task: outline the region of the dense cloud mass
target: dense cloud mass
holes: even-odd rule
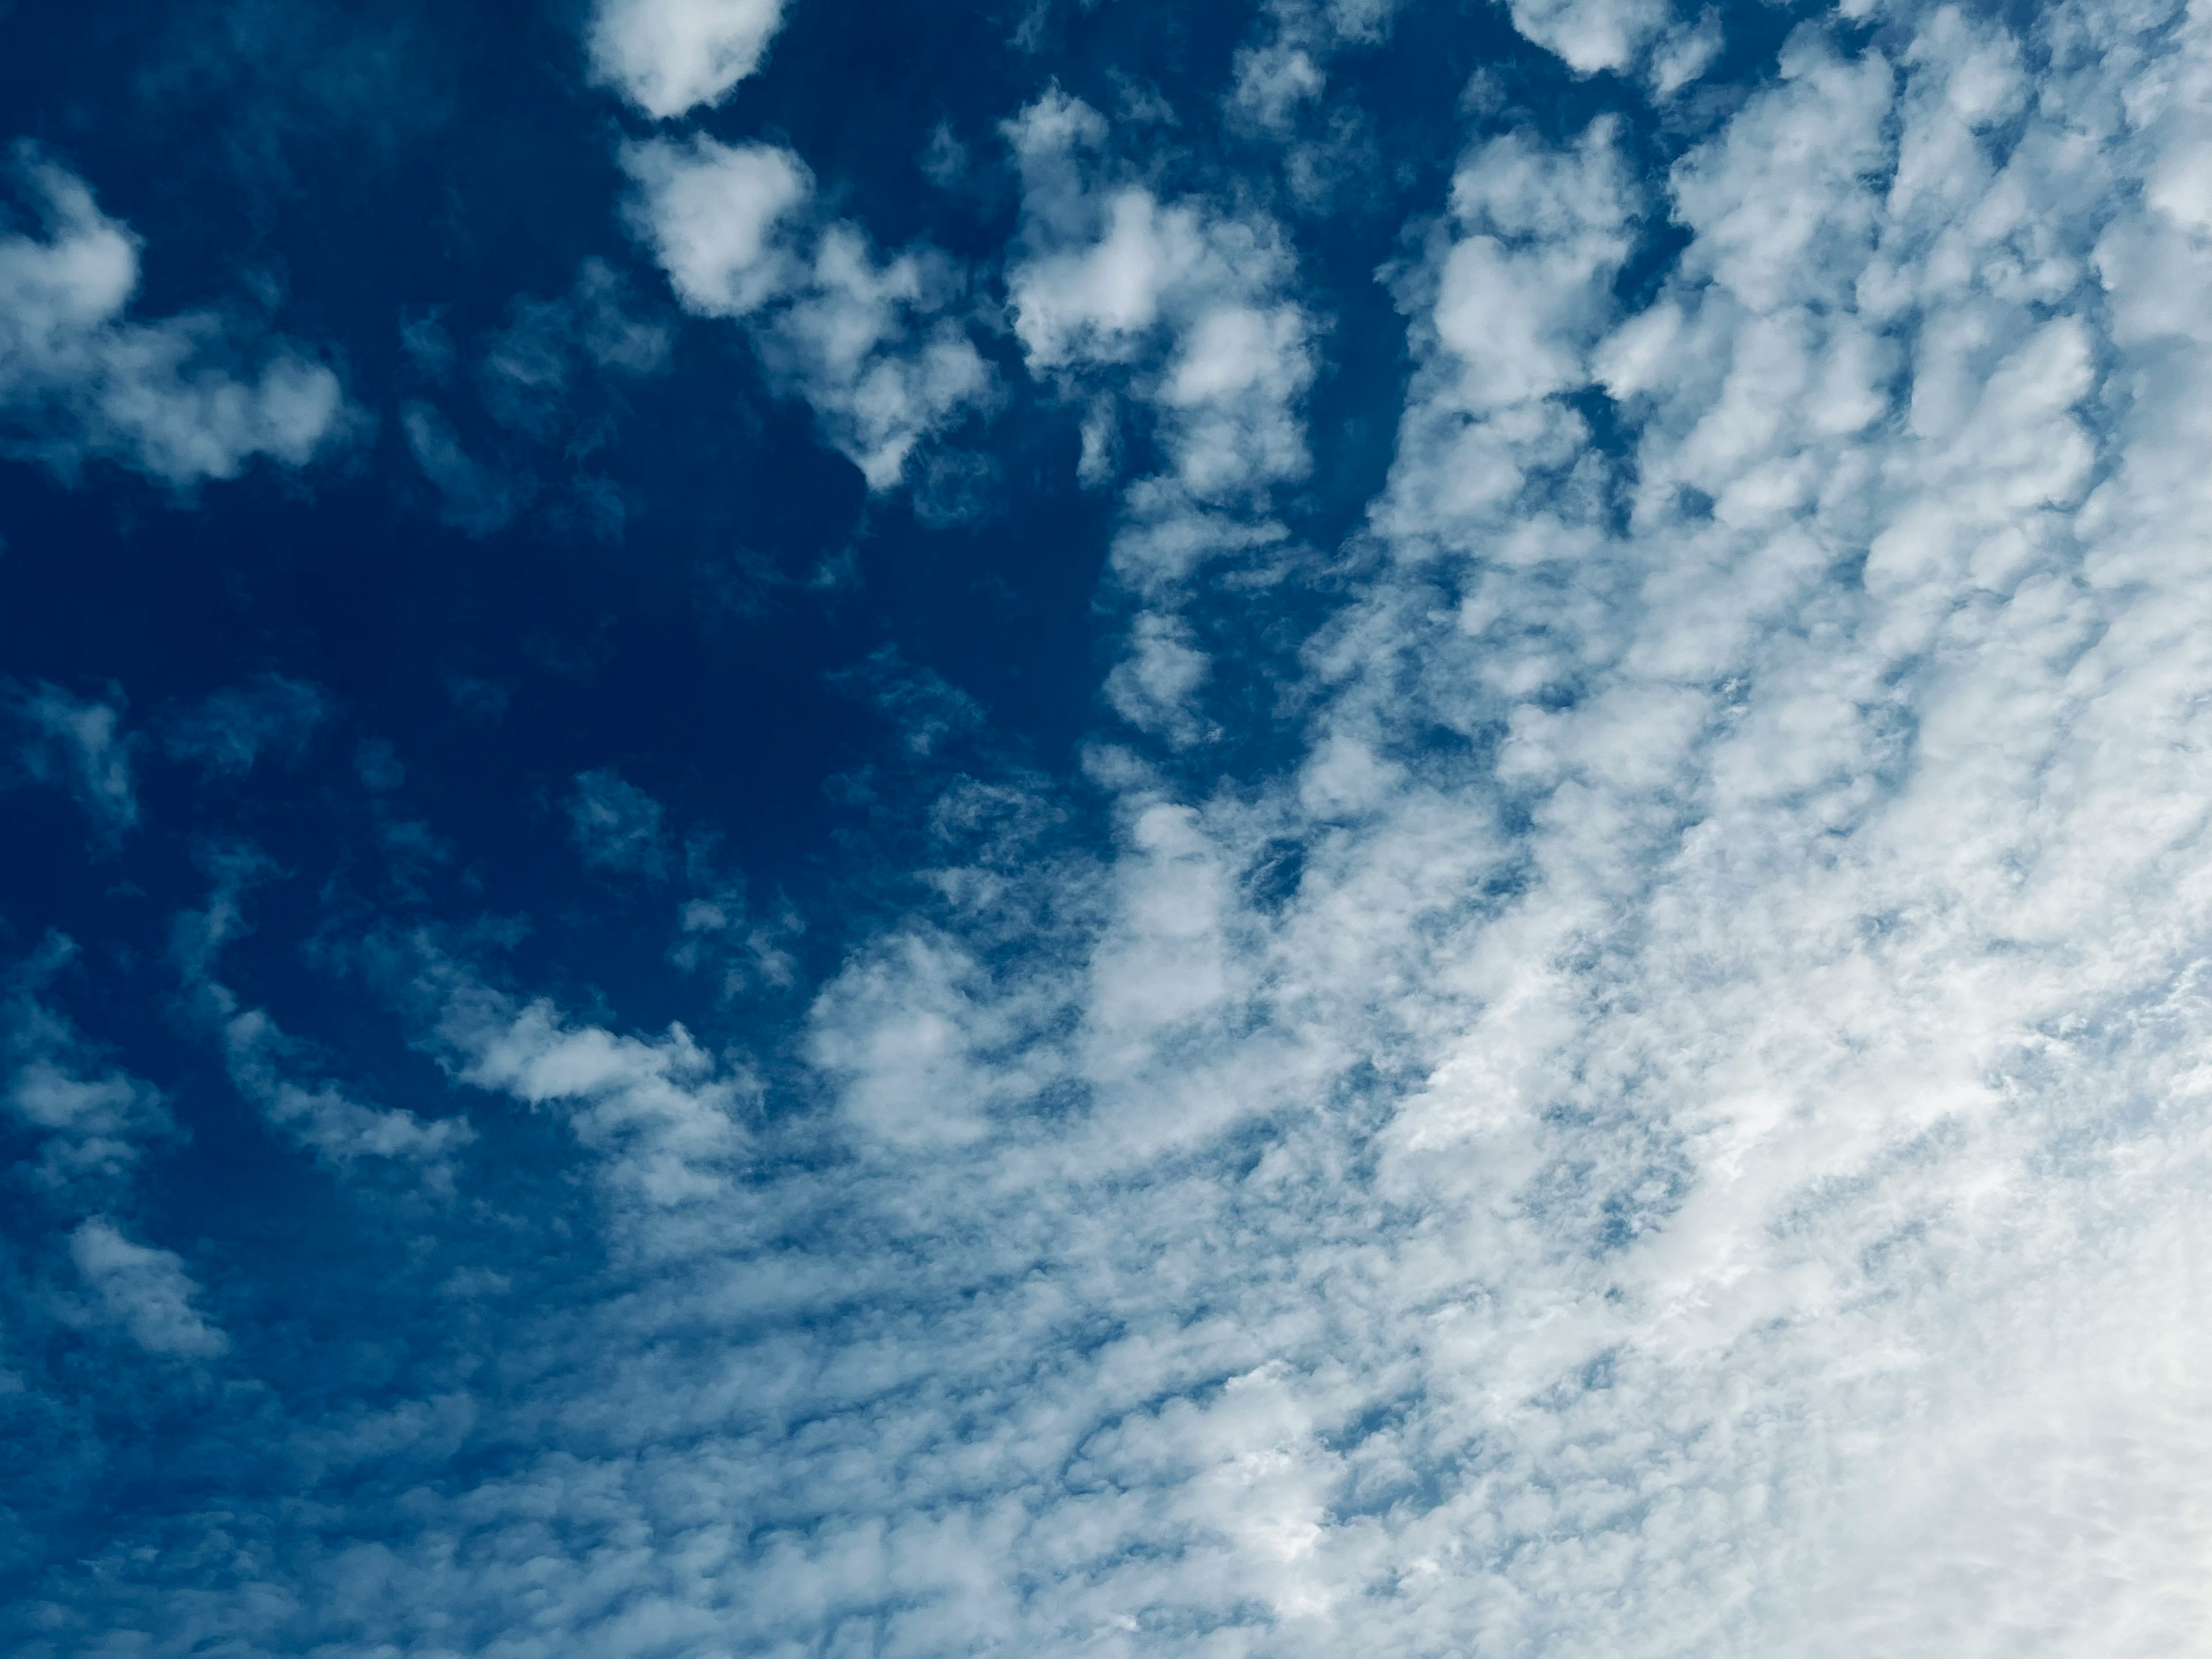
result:
[[[2203,1217],[2212,1192],[2212,25],[2192,10],[2069,0],[2031,15],[1879,3],[1781,15],[1584,0],[1463,9],[1277,0],[1148,56],[1136,11],[1038,3],[960,52],[886,47],[884,109],[842,85],[857,12],[605,0],[550,61],[653,119],[599,130],[590,255],[485,297],[392,300],[388,386],[206,311],[129,321],[143,240],[52,161],[26,161],[46,217],[0,247],[0,418],[42,501],[161,482],[134,514],[202,513],[173,487],[226,478],[309,526],[368,489],[307,465],[383,388],[392,536],[483,573],[441,608],[395,602],[388,646],[311,647],[323,566],[229,579],[245,647],[194,678],[155,650],[3,663],[9,798],[84,876],[81,920],[1,886],[0,1054],[15,1202],[0,1288],[3,1630],[24,1656],[2172,1656],[2212,1630],[2212,1382]],[[9,520],[3,574],[53,554]]]

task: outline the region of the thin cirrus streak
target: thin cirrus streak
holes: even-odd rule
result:
[[[2203,466],[2212,188],[2202,24],[2072,3],[2020,30],[1954,9],[1871,8],[1807,23],[1662,171],[1619,112],[1479,129],[1384,271],[1407,356],[1387,477],[1340,544],[1304,540],[1332,326],[1304,248],[1313,198],[1168,171],[1169,132],[1048,87],[1001,116],[1008,238],[994,275],[921,247],[886,261],[781,141],[629,140],[627,226],[701,327],[735,329],[878,511],[910,463],[1016,380],[1076,428],[1065,459],[1111,501],[1096,722],[1073,777],[1001,757],[931,772],[907,888],[751,1047],[518,987],[497,925],[385,918],[325,950],[470,1100],[466,1122],[306,1099],[287,1036],[213,979],[224,887],[177,948],[246,1093],[374,1201],[479,1251],[441,1293],[483,1327],[470,1366],[398,1401],[327,1397],[283,1424],[289,1482],[210,1498],[48,1575],[17,1622],[23,1651],[547,1655],[2174,1654],[2212,1621],[2202,1215],[2208,1188],[2204,687],[2212,675]],[[54,1016],[35,975],[9,1002],[14,1109],[87,1184],[69,1209],[74,1317],[204,1377],[245,1363],[188,1260],[112,1224],[138,1152],[167,1132],[161,1099]],[[589,877],[720,931],[750,902],[628,769],[577,769],[544,808]],[[596,1274],[523,1306],[496,1239],[536,1236],[470,1138],[512,1109],[568,1138]],[[1276,5],[1246,48],[1220,116],[1291,170],[1328,49],[1385,51],[1382,14]],[[1701,21],[1616,7],[1514,8],[1532,42],[1671,107],[1720,51]],[[924,763],[983,716],[886,652],[854,674]],[[1248,764],[1258,726],[1295,733],[1289,757]],[[1265,698],[1230,683],[1265,647]]]

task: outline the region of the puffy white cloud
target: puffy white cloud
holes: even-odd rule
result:
[[[840,222],[825,228],[816,245],[810,282],[757,337],[763,358],[774,374],[799,390],[815,408],[831,441],[859,467],[871,490],[887,490],[900,482],[916,445],[969,410],[987,404],[992,389],[992,374],[963,328],[947,318],[915,332],[915,322],[945,306],[958,290],[956,276],[948,260],[907,252],[879,266],[858,228]]]
[[[782,0],[599,0],[590,28],[589,48],[595,80],[618,90],[629,101],[650,116],[665,120],[703,105],[720,104],[740,82],[757,73],[782,21]]]
[[[70,1236],[70,1254],[82,1277],[108,1316],[122,1325],[140,1347],[153,1354],[193,1358],[215,1358],[228,1351],[228,1339],[191,1304],[198,1289],[176,1253],[134,1243],[105,1218],[94,1217],[82,1223]]]
[[[1201,724],[1195,710],[1195,697],[1212,671],[1208,656],[1197,647],[1188,623],[1179,617],[1147,611],[1133,619],[1127,653],[1109,675],[1104,690],[1109,703],[1122,718],[1140,729],[1158,732],[1180,746],[1212,735],[1213,727]]]
[[[544,999],[524,1005],[448,969],[441,975],[438,1033],[462,1080],[477,1088],[506,1093],[532,1106],[561,1105],[580,1144],[603,1158],[605,1177],[618,1198],[643,1206],[650,1219],[637,1237],[651,1249],[676,1249],[685,1236],[672,1213],[723,1194],[750,1150],[743,1120],[758,1088],[748,1073],[723,1067],[678,1024],[655,1042],[614,1033],[595,1024],[573,1025]]]
[[[1113,671],[1105,690],[1110,705],[1131,723],[1188,745],[1215,730],[1198,704],[1211,667],[1177,612],[1187,581],[1210,562],[1276,548],[1285,532],[1266,515],[1271,491],[1304,477],[1310,465],[1300,407],[1315,371],[1316,325],[1293,296],[1294,265],[1281,231],[1269,218],[1193,199],[1164,204],[1149,185],[1119,179],[1103,151],[1109,130],[1095,110],[1054,88],[1004,126],[1024,180],[1022,246],[1006,276],[1015,327],[1031,371],[1089,398],[1079,471],[1086,488],[1105,483],[1114,448],[1115,404],[1126,397],[1153,418],[1168,469],[1127,489],[1113,560],[1115,575],[1147,605],[1133,623],[1127,659]]]
[[[1669,13],[1664,0],[1510,0],[1509,9],[1515,27],[1526,38],[1552,52],[1579,75],[1590,75],[1602,70],[1626,71],[1668,22]]]
[[[813,191],[811,173],[790,151],[759,143],[730,148],[700,137],[684,147],[661,141],[627,148],[623,163],[640,188],[631,215],[686,307],[701,315],[744,319],[773,380],[811,404],[828,439],[860,470],[872,492],[898,486],[917,446],[991,402],[992,373],[960,324],[942,313],[961,296],[960,273],[949,259],[924,248],[878,262],[862,228],[843,221],[817,226],[806,211]]]
[[[1224,212],[1198,200],[1163,204],[1146,185],[1115,182],[1110,167],[1089,159],[1107,140],[1104,118],[1055,88],[1006,125],[1024,180],[1022,252],[1006,275],[1016,331],[1033,374],[1123,383],[1158,412],[1184,505],[1173,516],[1196,520],[1209,505],[1264,502],[1268,488],[1303,476],[1310,463],[1296,408],[1314,373],[1313,323],[1289,296],[1292,261],[1279,228],[1265,216]],[[1093,467],[1105,444],[1085,439]],[[1165,349],[1164,368],[1152,367]]]
[[[139,282],[139,239],[101,212],[82,180],[27,149],[17,149],[14,168],[43,218],[44,235],[0,234],[0,453],[38,461],[71,478],[91,459],[107,459],[178,487],[235,477],[257,456],[301,467],[347,427],[349,414],[336,374],[294,348],[210,313],[191,313],[148,323],[126,315]]]
[[[625,146],[622,163],[640,190],[631,215],[635,229],[648,243],[684,307],[703,315],[739,317],[753,312],[796,282],[801,268],[781,239],[788,221],[811,195],[812,179],[804,164],[787,149],[757,143],[730,147],[698,135],[684,144],[661,140]]]

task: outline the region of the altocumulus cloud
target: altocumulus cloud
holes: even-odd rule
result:
[[[616,140],[628,227],[691,314],[729,327],[879,498],[921,450],[1017,392],[1069,427],[1060,456],[1103,515],[1097,724],[1064,776],[989,748],[972,698],[867,659],[921,792],[906,863],[803,995],[726,1036],[625,1018],[525,950],[520,925],[385,905],[309,941],[466,1103],[466,1117],[373,1106],[217,973],[254,860],[211,853],[214,894],[172,923],[186,1013],[265,1125],[453,1267],[425,1321],[465,1327],[462,1360],[417,1376],[381,1349],[343,1387],[263,1408],[284,1352],[241,1319],[248,1268],[157,1237],[141,1170],[171,1111],[57,1010],[64,942],[21,969],[5,1004],[9,1094],[51,1222],[9,1323],[131,1346],[136,1389],[204,1390],[208,1442],[264,1449],[270,1474],[186,1486],[41,1577],[9,1616],[25,1654],[1474,1656],[2179,1654],[2212,1628],[2212,1389],[2202,1218],[2212,1191],[2212,930],[2211,684],[2212,31],[2194,14],[2076,3],[2012,20],[1899,4],[1807,19],[1666,155],[1620,106],[1474,130],[1382,272],[1405,351],[1388,462],[1347,532],[1310,544],[1329,308],[1282,191],[1166,156],[1176,138],[1042,84],[997,112],[1007,206],[994,250],[883,253],[783,137]],[[589,27],[590,64],[656,118],[713,102],[759,65],[776,9],[608,3]],[[1638,3],[1514,4],[1510,23],[1574,74],[1689,108],[1719,27]],[[1388,8],[1274,5],[1213,97],[1272,155],[1352,48],[1387,52]],[[556,836],[632,899],[669,878],[677,811],[599,763],[547,784]],[[133,796],[119,707],[43,686],[16,698],[37,768],[118,835]],[[311,732],[327,700],[272,677],[179,720],[173,757],[231,778]],[[510,1120],[545,1128],[552,1168],[501,1169],[477,1137]],[[1229,682],[1261,643],[1278,681],[1260,706]]]
[[[34,210],[43,233],[0,234],[0,448],[73,477],[91,459],[113,459],[177,487],[234,477],[258,455],[294,468],[304,465],[345,424],[346,402],[331,368],[288,345],[204,312],[143,322],[127,315],[139,282],[139,241],[126,227],[102,214],[84,181],[26,145],[12,155],[13,179]]]

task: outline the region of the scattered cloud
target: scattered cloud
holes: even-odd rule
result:
[[[364,1105],[329,1079],[301,1079],[302,1068],[312,1060],[307,1045],[286,1035],[264,1009],[243,1007],[236,993],[215,977],[223,951],[246,931],[242,906],[248,888],[274,873],[265,859],[250,848],[233,848],[205,857],[216,879],[206,908],[179,915],[173,932],[173,952],[196,1018],[218,1038],[230,1082],[273,1128],[334,1170],[350,1173],[369,1158],[411,1166],[434,1191],[452,1191],[454,1155],[477,1137],[465,1116],[424,1121],[410,1109]]]
[[[591,25],[588,44],[594,80],[616,89],[642,112],[662,120],[681,116],[701,106],[719,104],[744,80],[757,73],[782,21],[783,0],[599,0]]]
[[[141,1348],[152,1354],[184,1358],[213,1358],[228,1352],[229,1340],[192,1305],[199,1289],[175,1253],[133,1243],[105,1218],[94,1217],[80,1224],[70,1237],[70,1251],[80,1274],[107,1316],[121,1325]]]
[[[848,221],[816,222],[811,174],[789,150],[759,143],[730,147],[698,136],[684,144],[661,140],[626,147],[623,162],[639,188],[631,212],[634,228],[653,249],[682,303],[696,314],[744,320],[772,381],[811,405],[826,438],[859,468],[872,492],[897,488],[919,447],[993,404],[993,374],[951,310],[963,300],[963,274],[949,258],[924,246],[879,260],[864,229]]]
[[[611,769],[601,769],[579,773],[567,803],[573,841],[586,866],[618,873],[635,874],[659,881],[667,874],[670,847],[661,803]]]
[[[1102,690],[1124,724],[1062,782],[946,758],[978,708],[887,655],[854,674],[944,789],[916,817],[924,868],[878,871],[851,945],[759,1049],[512,987],[528,964],[437,932],[378,934],[389,995],[453,1080],[556,1125],[531,1192],[590,1194],[589,1220],[526,1214],[489,1180],[441,1224],[437,1319],[487,1335],[305,1447],[431,1449],[340,1489],[191,1497],[40,1586],[50,1645],[301,1651],[1467,1656],[2184,1651],[2212,1618],[2212,1414],[2198,1221],[2212,1189],[2204,756],[2212,746],[2205,380],[2212,372],[2212,30],[2066,1],[2033,18],[1897,7],[1804,27],[1741,95],[1663,129],[1680,153],[1653,172],[1625,116],[1553,131],[1486,121],[1386,272],[1411,362],[1389,477],[1320,584],[1269,583],[1310,464],[1305,409],[1328,341],[1285,228],[1236,191],[1180,191],[1087,105],[1050,93],[1008,124],[1024,191],[1006,318],[1031,379],[1091,428],[1089,480],[1123,483],[1103,611],[1119,642]],[[847,407],[878,361],[905,372],[956,302],[818,210],[795,160],[730,171],[706,143],[653,149],[703,207],[660,214],[653,162],[635,167],[641,222],[687,307],[737,321],[855,460],[887,440]],[[10,1110],[106,1182],[156,1124],[155,1095],[82,1044],[37,987],[9,1004]],[[223,1349],[182,1258],[140,1243],[106,1189],[63,1224],[83,1305],[157,1355],[207,1359]],[[1671,18],[1564,8],[1522,21],[1573,65],[1669,97]],[[674,860],[659,804],[609,770],[578,776],[570,820],[584,856],[641,874]],[[1279,629],[1281,747],[1234,763],[1213,750],[1236,629]],[[279,1097],[304,1051],[215,998],[240,1075]],[[761,926],[734,884],[685,874],[684,938],[733,944]],[[54,776],[119,738],[118,708],[55,695]],[[203,983],[235,921],[219,884],[183,960]],[[588,1261],[574,1288],[512,1313],[538,1261]],[[738,176],[797,180],[775,207]]]
[[[254,325],[200,312],[146,323],[126,315],[139,285],[140,240],[101,211],[83,181],[29,147],[18,146],[12,162],[15,178],[38,212],[44,234],[0,234],[0,453],[37,462],[72,480],[93,459],[108,459],[179,489],[237,476],[257,456],[292,469],[303,466],[349,429],[353,419],[337,376],[327,366]]]
[[[24,737],[20,759],[32,778],[66,788],[84,810],[100,838],[110,843],[136,827],[140,815],[131,762],[137,737],[122,730],[123,698],[118,690],[108,702],[78,698],[52,684],[41,684],[33,690],[16,696],[14,711]]]

